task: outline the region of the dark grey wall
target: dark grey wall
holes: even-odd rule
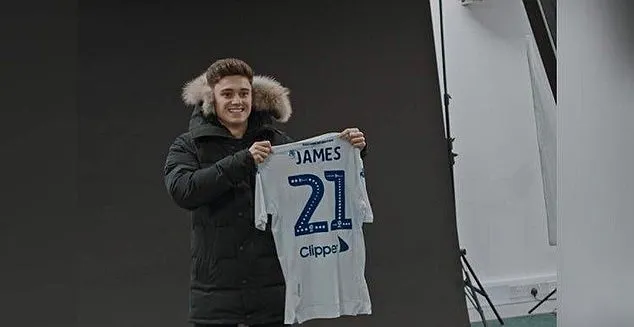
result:
[[[8,172],[19,183],[21,167],[48,157],[44,170],[49,178],[71,170],[77,181],[58,177],[51,200],[29,198],[37,182],[12,200],[29,209],[11,212],[13,220],[2,220],[13,264],[6,276],[28,275],[31,281],[61,276],[67,283],[46,282],[47,288],[25,287],[6,280],[10,322],[28,320],[41,327],[61,314],[60,303],[72,302],[78,326],[186,326],[189,247],[189,216],[169,201],[162,182],[163,158],[172,139],[186,128],[189,113],[179,99],[180,87],[218,57],[235,56],[248,60],[259,74],[270,74],[290,88],[295,114],[285,129],[297,139],[354,125],[365,130],[371,151],[366,160],[368,186],[375,212],[375,224],[366,226],[367,272],[374,312],[372,316],[308,322],[307,326],[384,326],[392,322],[415,326],[468,326],[460,272],[455,219],[450,193],[434,47],[428,2],[368,3],[333,1],[175,1],[158,5],[140,2],[90,2],[79,4],[77,114],[66,118],[51,114],[27,125],[34,130],[4,141],[38,150],[37,155],[16,160]],[[64,149],[76,153],[77,166],[56,164],[57,139],[36,126],[63,123],[70,140]],[[47,210],[59,204],[58,200],[78,196],[78,214],[66,210],[71,219],[51,221]],[[59,265],[73,268],[38,270],[38,258],[50,268]],[[33,240],[9,236],[18,231],[33,235]],[[52,253],[66,252],[65,261],[53,261]],[[32,299],[45,309],[35,310],[27,304]]]
[[[73,4],[48,1],[40,4],[15,2],[0,11],[0,39],[2,43],[0,54],[0,73],[2,80],[0,91],[0,230],[0,326],[47,326],[64,327],[73,325],[76,295],[75,236],[79,231],[76,223],[76,167],[77,117],[75,109],[76,44],[75,39],[76,28]]]

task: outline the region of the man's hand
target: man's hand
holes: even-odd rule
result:
[[[259,164],[265,161],[265,160],[271,152],[271,143],[268,141],[261,141],[259,142],[255,142],[249,149],[249,151],[257,164]]]
[[[340,137],[346,140],[352,144],[352,146],[362,150],[365,148],[366,144],[364,134],[357,128],[348,128],[346,129],[340,133]]]

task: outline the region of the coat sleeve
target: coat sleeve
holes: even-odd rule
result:
[[[181,134],[172,144],[169,149],[164,167],[164,182],[170,196],[177,205],[185,209],[192,210],[213,201],[246,178],[250,170],[255,163],[247,148],[224,158],[209,167],[201,168],[197,158],[193,142]]]

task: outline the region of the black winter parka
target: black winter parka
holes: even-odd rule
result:
[[[254,227],[254,180],[256,164],[247,149],[256,141],[269,140],[273,146],[290,142],[290,138],[273,126],[273,121],[286,122],[290,116],[291,110],[287,90],[274,80],[265,77],[255,76],[253,82],[253,109],[249,118],[247,131],[242,139],[236,139],[216,118],[211,100],[211,90],[200,76],[185,87],[183,95],[186,103],[194,106],[187,132],[178,136],[169,148],[164,168],[164,180],[168,193],[178,206],[191,212],[191,251],[190,272],[191,276],[189,322],[203,324],[259,324],[278,321],[283,321],[285,296],[284,280],[270,229],[260,231]]]

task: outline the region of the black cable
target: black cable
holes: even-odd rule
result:
[[[441,60],[443,84],[443,100],[445,115],[445,124],[446,136],[449,158],[450,163],[449,167],[450,171],[450,186],[454,207],[456,202],[454,179],[454,172],[453,168],[454,162],[454,157],[452,141],[454,140],[451,136],[449,116],[449,99],[451,98],[447,91],[447,84],[446,61],[445,51],[444,30],[443,8],[442,4],[442,0],[439,0],[440,31],[441,45]]]
[[[448,110],[449,99],[450,97],[447,92],[446,61],[445,53],[444,30],[444,22],[443,13],[442,0],[439,0],[440,31],[441,43],[441,64],[442,68],[443,88],[443,97],[444,101],[445,117],[446,137],[450,138],[451,136],[449,123]]]

